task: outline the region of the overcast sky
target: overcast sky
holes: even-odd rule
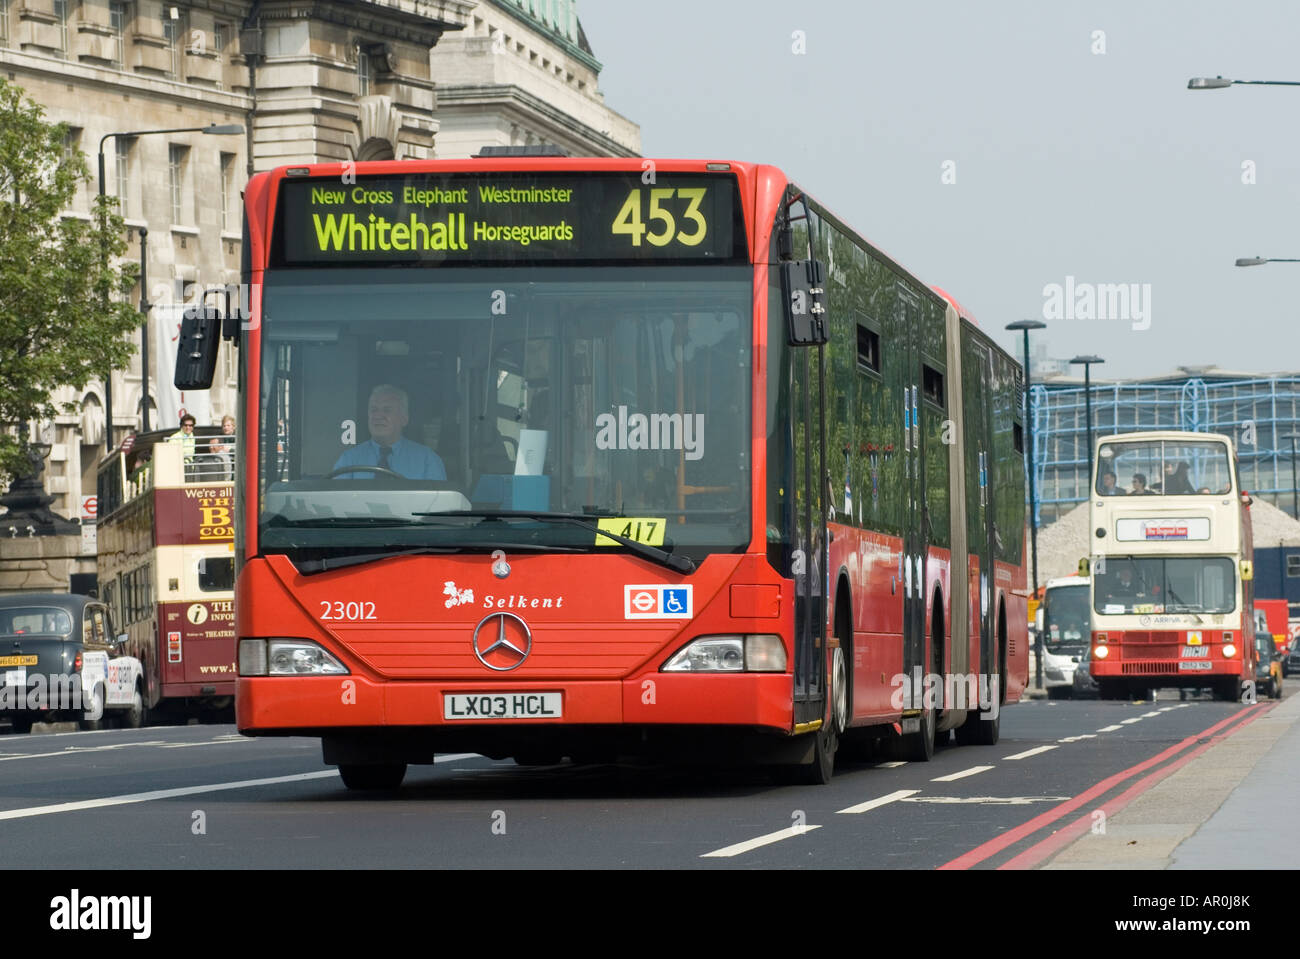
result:
[[[1093,375],[1135,377],[1172,372],[1179,365],[1209,365],[1251,372],[1300,371],[1300,263],[1234,268],[1237,256],[1300,257],[1300,86],[1189,91],[1192,76],[1300,81],[1300,3],[1290,0],[1068,2],[1064,0],[939,0],[935,2],[726,0],[580,0],[579,17],[603,69],[600,84],[609,106],[641,125],[644,155],[762,161],[780,166],[804,188],[927,283],[947,289],[1003,345],[1022,351],[1004,324],[1022,318],[1044,319],[1050,356],[1096,352],[1107,360]],[[1086,284],[1138,284],[1124,317],[1118,300],[1088,313]]]

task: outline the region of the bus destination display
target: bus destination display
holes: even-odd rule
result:
[[[403,176],[286,180],[282,187],[277,218],[276,266],[424,264],[473,265],[542,262],[744,262],[746,251],[735,177],[661,174],[649,185],[637,174],[414,174]]]

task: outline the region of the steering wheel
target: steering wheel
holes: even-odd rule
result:
[[[377,474],[389,476],[400,479],[405,479],[403,475],[385,467],[361,465],[342,467],[334,470],[323,478],[327,479],[331,479],[341,475],[357,472],[369,472]]]

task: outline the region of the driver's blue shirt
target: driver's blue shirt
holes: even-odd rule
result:
[[[402,437],[392,445],[388,459],[388,468],[404,477],[412,479],[446,480],[444,463],[434,451],[423,445]],[[380,466],[380,446],[373,438],[346,451],[336,460],[335,470],[351,466]],[[339,476],[346,479],[373,478],[383,475],[368,470]]]

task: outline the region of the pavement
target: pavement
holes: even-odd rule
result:
[[[1103,830],[1086,833],[1041,867],[1047,869],[1177,870],[1188,869],[1295,869],[1300,867],[1300,816],[1296,816],[1296,799],[1300,789],[1300,695],[1294,695],[1269,708],[1262,700],[1258,716],[1161,780],[1104,820]]]

